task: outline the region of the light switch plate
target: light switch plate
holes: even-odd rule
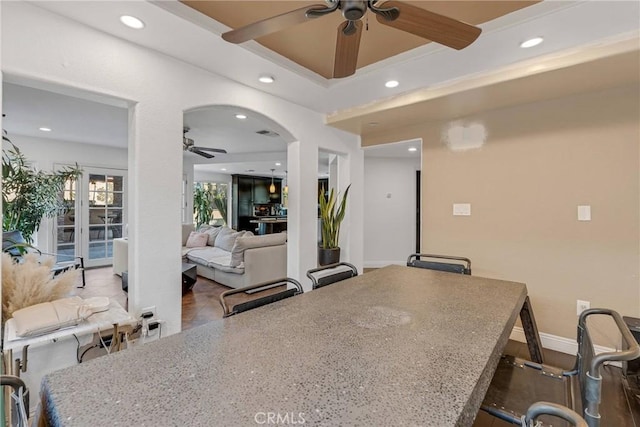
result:
[[[578,220],[581,221],[591,221],[591,206],[589,205],[579,205],[578,208]]]
[[[453,215],[456,216],[470,216],[471,214],[471,204],[467,203],[455,203],[457,204],[453,204]]]

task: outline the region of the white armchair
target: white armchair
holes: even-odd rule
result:
[[[122,277],[122,273],[128,270],[128,238],[114,238],[113,241],[113,273]]]

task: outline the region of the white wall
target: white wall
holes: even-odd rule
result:
[[[52,170],[54,164],[72,164],[77,163],[82,166],[102,167],[123,169],[127,169],[127,149],[90,144],[86,144],[74,142],[12,134],[7,137],[23,152],[29,161],[34,162],[40,170]]]
[[[2,2],[2,23],[3,73],[23,79],[30,79],[125,100],[130,105],[128,166],[130,190],[129,247],[129,310],[137,316],[143,307],[156,306],[159,317],[166,321],[168,335],[181,329],[180,236],[183,159],[181,142],[184,111],[207,105],[234,105],[264,114],[288,130],[299,140],[289,145],[289,161],[299,165],[289,168],[290,196],[288,275],[309,284],[303,272],[316,265],[316,209],[317,149],[322,148],[344,154],[348,160],[342,172],[352,184],[351,210],[345,221],[350,261],[362,268],[362,154],[359,148],[359,137],[326,126],[322,115],[286,101],[234,82],[169,57],[87,27],[24,2]]]
[[[364,197],[364,251],[364,267],[380,267],[391,264],[397,264],[404,265],[409,254],[415,253],[416,193],[416,171],[420,169],[420,159],[413,159],[365,157],[364,164],[364,176],[365,180]]]
[[[233,178],[228,174],[223,174],[212,172],[194,170],[194,182],[210,182],[231,183]]]
[[[45,171],[52,171],[56,165],[73,165],[77,163],[80,167],[98,167],[102,168],[127,169],[127,149],[90,144],[85,144],[74,142],[12,134],[7,137],[18,147],[25,156],[37,169]],[[54,219],[44,219],[35,239],[35,243],[39,248],[51,252],[55,252]]]

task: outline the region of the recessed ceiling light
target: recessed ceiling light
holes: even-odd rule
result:
[[[538,45],[543,42],[543,38],[541,37],[536,37],[525,41],[520,44],[521,49],[522,48],[529,48]]]
[[[394,88],[398,86],[399,84],[399,82],[395,80],[390,80],[385,83],[385,86],[388,88]]]
[[[243,114],[237,114],[234,116],[238,119],[243,120],[247,118],[247,116]]]
[[[261,75],[258,80],[262,83],[269,84],[274,82],[275,80],[275,78],[271,76],[267,75]]]
[[[276,162],[275,165],[277,166],[281,166],[281,163],[280,162]]]
[[[145,27],[145,24],[139,19],[135,17],[127,15],[124,15],[120,17],[120,21],[125,25],[133,29],[141,29]]]
[[[51,128],[45,127],[40,127],[39,130],[45,132],[51,132],[52,130]]]
[[[379,123],[377,122],[370,122],[369,121],[368,126],[374,127],[379,125]]]
[[[412,147],[408,148],[408,151],[411,152],[416,152],[417,150],[417,148],[415,147]]]
[[[228,169],[224,168],[221,168],[222,171],[226,171]]]

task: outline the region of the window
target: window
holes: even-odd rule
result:
[[[224,183],[208,182],[195,182],[193,196],[194,207],[193,218],[195,224],[199,226],[204,224],[217,225],[222,225],[226,224],[227,216],[227,206],[228,184]]]

